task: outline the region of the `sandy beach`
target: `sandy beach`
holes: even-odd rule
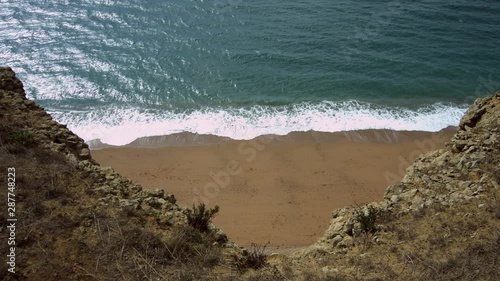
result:
[[[185,133],[176,135],[140,139],[128,146],[103,148],[91,151],[93,156],[102,166],[109,166],[146,188],[160,188],[174,194],[181,206],[190,206],[195,202],[207,202],[210,206],[219,205],[221,210],[213,222],[228,234],[231,239],[243,245],[268,243],[272,247],[297,247],[312,244],[326,231],[333,209],[381,200],[387,186],[400,180],[408,165],[422,153],[443,147],[455,131],[453,127],[438,132],[404,132],[385,130],[373,130],[337,133],[326,133],[310,132],[292,133],[286,136],[265,136],[249,141],[232,140],[211,136],[203,136]]]

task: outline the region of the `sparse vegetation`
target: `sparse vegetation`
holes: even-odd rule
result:
[[[361,231],[365,233],[376,233],[378,229],[377,228],[377,224],[376,226],[378,215],[378,210],[371,206],[368,206],[365,211],[361,208],[356,209],[355,212],[356,217],[354,218],[360,223],[361,227]]]
[[[182,274],[187,274],[186,272],[196,272],[195,268],[212,268],[220,263],[220,249],[211,245],[211,241],[200,233],[187,226],[176,226],[171,228],[168,236],[153,232],[153,230],[141,228],[141,219],[137,218],[131,221],[122,214],[114,214],[110,219],[110,213],[93,214],[93,221],[97,234],[97,240],[95,245],[88,245],[95,249],[102,265],[97,268],[95,274],[106,272],[111,276],[116,275],[121,276],[121,280],[139,280],[144,276],[148,276],[148,280],[155,280],[164,278],[165,271],[169,266],[185,268]],[[118,264],[119,267],[109,267],[109,264]],[[119,271],[120,267],[127,270],[123,272]]]
[[[354,218],[350,213],[347,221],[350,225],[354,219],[368,244],[352,242],[358,238],[349,233],[338,233],[345,239],[334,248],[310,248],[295,257],[265,254],[265,246],[252,245],[251,249],[243,250],[228,243],[224,247],[208,229],[209,224],[220,208],[209,209],[203,204],[185,212],[189,224],[184,223],[184,216],[173,203],[159,203],[148,206],[141,196],[152,196],[146,190],[135,191],[121,178],[112,180],[119,183],[111,190],[114,201],[99,193],[99,189],[113,182],[106,179],[104,172],[90,169],[82,163],[68,160],[65,153],[72,153],[77,147],[61,152],[53,152],[41,147],[42,137],[34,143],[34,133],[24,129],[38,122],[41,111],[31,115],[16,108],[16,100],[0,88],[0,182],[7,183],[7,167],[16,167],[16,255],[17,273],[4,275],[3,280],[243,280],[263,281],[268,280],[403,280],[407,281],[428,280],[496,280],[500,274],[499,248],[500,244],[498,189],[499,177],[498,142],[478,148],[487,150],[486,156],[473,161],[481,161],[480,166],[457,170],[453,176],[479,185],[475,193],[471,192],[468,200],[426,204],[412,204],[411,208],[391,204],[391,210],[380,210],[369,206],[356,208]],[[7,212],[0,212],[0,236],[7,237]],[[453,168],[463,161],[454,153],[447,162],[457,162],[445,166]],[[412,188],[430,191],[427,183],[412,182]],[[438,174],[443,168],[430,165],[427,171],[430,176]],[[158,218],[165,213],[172,218],[172,222],[163,223]],[[8,253],[10,245],[0,242],[0,253]],[[496,123],[483,131],[498,132]],[[7,202],[7,192],[0,192],[0,201]],[[0,272],[7,272],[7,262],[0,264]],[[468,156],[475,155],[472,149]],[[499,120],[497,114],[492,121]]]
[[[262,246],[252,243],[249,250],[244,250],[242,257],[234,257],[234,263],[236,267],[239,271],[244,271],[248,269],[258,269],[268,265],[267,260],[267,256],[264,252],[267,245]]]
[[[187,209],[185,213],[187,217],[188,223],[190,225],[194,228],[201,231],[207,231],[209,224],[211,220],[219,211],[219,206],[215,206],[213,209],[208,209],[205,204],[201,203],[198,205],[193,205],[193,209]]]
[[[26,146],[34,143],[34,133],[28,130],[20,130],[10,135],[10,141],[16,143],[21,144]]]
[[[190,280],[212,280],[207,275],[206,269],[217,267],[223,262],[221,248],[214,245],[212,237],[187,225],[168,226],[159,232],[154,219],[142,210],[127,210],[101,205],[88,187],[93,185],[93,180],[73,166],[59,153],[51,152],[37,146],[32,146],[20,154],[11,154],[10,149],[25,146],[20,143],[12,143],[7,146],[0,146],[0,159],[0,171],[6,171],[9,166],[16,167],[16,206],[18,222],[16,246],[23,251],[18,257],[18,263],[26,266],[18,275],[8,275],[6,280],[15,280],[21,278],[47,280],[67,279],[71,275],[74,279],[115,280],[175,280],[180,276]],[[7,219],[4,212],[0,212],[0,234],[4,235]],[[0,251],[6,252],[7,243],[0,245]],[[7,201],[5,192],[0,194],[0,200]],[[0,270],[6,273],[6,264],[1,264]],[[4,182],[5,173],[1,173],[0,178]]]

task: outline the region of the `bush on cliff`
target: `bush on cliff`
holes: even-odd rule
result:
[[[377,228],[376,224],[378,215],[378,210],[371,206],[367,206],[369,207],[365,210],[359,208],[355,210],[355,214],[357,222],[359,222],[361,227],[361,231],[365,233],[373,233],[377,232]]]
[[[187,209],[185,213],[187,217],[188,223],[190,225],[194,228],[201,231],[207,231],[209,224],[211,220],[219,211],[219,206],[215,206],[213,209],[208,209],[205,204],[202,203],[198,205],[193,205],[193,209]]]
[[[30,145],[34,143],[34,135],[31,131],[27,130],[21,130],[14,132],[10,137],[10,141],[16,143],[24,145]]]

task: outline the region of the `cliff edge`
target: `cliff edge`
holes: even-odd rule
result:
[[[500,92],[490,97],[477,99],[462,118],[457,132],[445,148],[422,155],[406,170],[406,174],[400,183],[388,187],[383,201],[362,206],[345,208],[334,211],[330,225],[323,238],[314,245],[295,254],[296,258],[303,261],[308,259],[311,266],[321,267],[327,274],[346,276],[356,279],[393,280],[493,280],[500,275],[500,204]]]
[[[0,245],[0,251],[7,262],[0,263],[0,270],[7,280],[495,280],[500,274],[500,184],[500,93],[476,100],[461,120],[456,134],[445,148],[422,155],[409,167],[401,183],[388,187],[383,201],[362,206],[354,206],[333,211],[330,227],[317,243],[290,256],[278,255],[264,255],[260,248],[245,250],[232,243],[221,231],[211,225],[206,229],[198,229],[189,223],[187,211],[175,204],[175,197],[161,190],[149,191],[114,172],[111,168],[101,167],[93,160],[87,145],[63,125],[56,122],[40,106],[26,98],[22,84],[9,67],[2,67],[0,72],[0,179],[5,189],[0,194],[0,201],[9,202],[11,209],[0,212],[0,235],[6,239]]]
[[[231,276],[230,265],[241,260],[242,249],[227,239],[226,235],[210,224],[207,229],[199,229],[188,223],[188,212],[176,205],[175,197],[161,190],[152,191],[147,190],[114,172],[111,168],[99,166],[91,157],[87,144],[63,125],[56,122],[36,103],[27,99],[21,82],[9,67],[1,67],[0,72],[0,177],[4,189],[0,194],[0,202],[11,202],[0,213],[0,235],[5,238],[0,245],[3,260],[0,264],[1,280],[201,280],[215,272],[220,276]],[[7,243],[7,237],[11,237],[12,243]]]

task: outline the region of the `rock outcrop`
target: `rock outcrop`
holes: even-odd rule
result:
[[[445,148],[422,155],[410,166],[401,182],[388,187],[382,202],[334,210],[329,228],[317,243],[288,257],[277,255],[270,256],[268,265],[260,252],[243,250],[232,242],[219,230],[212,226],[209,233],[201,234],[186,226],[186,212],[176,204],[174,196],[160,190],[148,191],[108,168],[99,166],[92,158],[88,147],[83,140],[55,121],[40,106],[26,98],[22,85],[11,68],[0,68],[0,157],[0,168],[4,170],[14,164],[18,169],[18,211],[19,219],[18,238],[22,270],[8,279],[80,280],[284,280],[492,280],[500,275],[499,249],[500,243],[500,93],[475,101],[460,122],[458,131]],[[4,235],[6,214],[0,213],[0,234]],[[245,271],[256,264],[267,265],[262,269]],[[3,192],[0,199],[7,202]],[[3,252],[5,243],[0,246]]]
[[[322,238],[314,245],[293,254],[296,268],[306,273],[309,268],[321,268],[323,277],[352,280],[492,280],[500,274],[499,252],[500,242],[500,174],[500,92],[490,97],[477,99],[461,120],[457,132],[445,148],[422,155],[409,167],[400,183],[388,187],[383,201],[360,206],[343,208],[334,211],[330,225]]]
[[[445,148],[420,156],[407,170],[406,174],[400,183],[388,187],[384,197],[384,201],[370,204],[359,209],[355,208],[345,208],[334,211],[331,223],[323,238],[315,246],[323,249],[334,248],[341,248],[351,244],[354,236],[359,235],[363,232],[359,221],[360,211],[367,217],[371,211],[381,214],[395,213],[402,214],[416,212],[423,208],[430,208],[436,205],[447,206],[461,204],[465,201],[475,201],[480,202],[482,198],[490,196],[500,199],[500,92],[491,97],[479,99],[474,102],[460,122],[459,129]],[[485,208],[484,204],[479,203],[478,207]]]
[[[55,152],[64,154],[70,163],[87,172],[89,177],[95,178],[100,185],[93,189],[103,204],[117,204],[121,206],[129,206],[151,210],[160,221],[166,218],[181,220],[185,219],[181,209],[175,203],[175,197],[160,190],[154,191],[144,190],[141,186],[134,184],[128,179],[118,174],[111,167],[101,167],[91,157],[88,145],[79,137],[73,133],[64,125],[58,123],[40,106],[31,100],[27,99],[21,82],[10,67],[2,67],[0,71],[0,117],[6,118],[6,124],[20,124],[26,130],[33,134],[33,142],[42,147]]]
[[[85,280],[91,278],[101,280],[127,280],[160,278],[171,279],[184,273],[195,278],[204,274],[200,267],[204,259],[211,255],[213,260],[209,267],[216,267],[228,260],[236,259],[242,254],[242,248],[230,241],[222,231],[209,224],[208,231],[198,231],[188,225],[186,210],[177,205],[175,197],[162,189],[147,190],[118,174],[111,167],[102,167],[92,159],[88,145],[64,125],[58,123],[40,106],[26,97],[22,84],[10,67],[0,67],[0,169],[6,172],[8,167],[15,167],[16,173],[17,189],[12,193],[16,196],[18,225],[17,230],[19,256],[17,273],[8,275],[9,280],[21,279],[62,280]],[[6,229],[6,213],[0,214],[0,234],[4,236]],[[0,268],[2,276],[6,271],[4,262]],[[0,196],[3,202],[7,202],[5,191]],[[154,263],[160,263],[162,268],[151,268]],[[7,243],[3,243],[0,249],[3,254]],[[2,171],[1,182],[5,182]],[[68,274],[63,277],[61,271]]]

